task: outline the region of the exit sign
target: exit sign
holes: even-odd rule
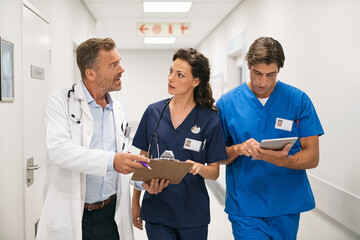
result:
[[[190,23],[137,23],[137,34],[143,36],[174,36],[189,35],[190,33]]]

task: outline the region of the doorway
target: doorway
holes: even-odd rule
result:
[[[237,49],[239,50],[235,51],[228,55],[228,74],[227,72],[228,77],[227,86],[228,90],[229,90],[236,87],[240,85],[244,82],[244,75],[243,77],[244,71],[243,72],[244,62],[244,58],[242,49]]]
[[[31,6],[24,4],[22,12],[23,12],[23,101],[24,111],[23,109],[24,141],[24,158],[26,170],[25,185],[25,240],[31,240],[35,239],[37,224],[41,212],[43,200],[43,188],[45,177],[46,152],[44,114],[46,99],[51,87],[50,74],[50,27],[48,22],[35,10]]]

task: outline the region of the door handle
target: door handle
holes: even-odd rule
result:
[[[27,160],[26,169],[27,174],[26,179],[27,187],[28,187],[34,183],[34,170],[38,170],[41,166],[40,164],[34,164],[34,158],[32,157],[28,159]]]
[[[27,166],[27,170],[36,170],[40,168],[42,166],[40,164],[36,164],[38,165]]]

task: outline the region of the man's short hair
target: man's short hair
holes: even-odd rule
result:
[[[100,50],[105,50],[109,51],[115,48],[116,46],[115,42],[110,38],[103,38],[105,39],[97,38],[90,38],[78,46],[76,50],[76,54],[77,64],[79,68],[81,75],[83,79],[86,77],[85,72],[86,70],[94,67],[98,54]]]
[[[250,47],[248,52],[245,57],[249,67],[250,67],[257,64],[264,63],[268,64],[275,63],[277,64],[278,68],[278,70],[283,67],[285,59],[285,57],[282,46],[281,45],[278,41],[270,37],[261,37],[257,39],[256,39]]]

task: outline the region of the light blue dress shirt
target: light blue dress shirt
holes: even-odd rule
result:
[[[108,199],[111,195],[115,194],[117,190],[117,179],[118,175],[113,166],[114,156],[117,151],[113,110],[113,101],[110,95],[108,93],[106,96],[108,103],[104,109],[99,105],[95,101],[81,80],[84,91],[93,119],[93,133],[90,145],[90,149],[99,149],[115,153],[109,160],[107,176],[104,177],[87,174],[86,177],[86,188],[85,203],[92,203]]]

